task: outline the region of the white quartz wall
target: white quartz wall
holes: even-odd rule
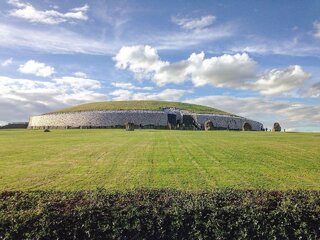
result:
[[[29,128],[46,127],[70,127],[74,128],[83,126],[88,127],[107,127],[123,125],[128,122],[132,122],[136,125],[148,125],[163,126],[167,126],[168,122],[168,118],[166,113],[162,111],[87,111],[83,112],[74,112],[66,113],[50,114],[38,116],[30,117]]]
[[[242,129],[243,124],[246,122],[250,124],[252,128],[252,130],[259,131],[262,129],[263,125],[259,122],[240,117],[232,116],[228,116],[209,114],[193,114],[194,117],[198,123],[204,125],[205,121],[209,120],[213,122],[214,127],[220,128],[224,128],[232,130],[237,130]]]
[[[63,128],[70,127],[68,128],[89,127],[103,127],[124,126],[126,122],[131,122],[135,124],[144,126],[153,125],[159,127],[167,127],[168,123],[168,111],[158,111],[134,110],[128,110],[126,111],[92,111],[76,112],[64,113],[50,114],[31,117],[29,123],[29,128],[37,128],[54,127]],[[245,122],[247,122],[252,126],[252,130],[261,130],[263,126],[261,123],[251,120],[234,116],[226,116],[210,114],[192,114],[197,123],[203,125],[207,120],[211,120],[215,128],[221,128],[233,130],[240,130]],[[169,111],[169,112],[177,115],[177,120],[181,119],[182,115],[187,113],[176,111],[178,112]]]

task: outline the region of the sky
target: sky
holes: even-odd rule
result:
[[[272,128],[273,122],[278,122],[288,131],[320,131],[320,0],[300,1],[215,1],[170,1],[114,0],[1,0],[0,5],[0,123],[27,121],[31,116],[74,105],[89,102],[119,100],[158,100],[179,101],[206,105],[262,122],[265,127]]]

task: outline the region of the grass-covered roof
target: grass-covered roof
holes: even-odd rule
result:
[[[232,115],[228,113],[221,110],[206,106],[199,105],[179,102],[157,101],[146,101],[141,100],[137,101],[118,101],[98,102],[83,104],[51,112],[49,114],[55,113],[78,112],[83,111],[106,110],[161,110],[165,108],[175,108],[189,111],[195,113],[205,113],[227,115]]]

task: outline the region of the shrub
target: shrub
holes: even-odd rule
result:
[[[289,191],[235,190],[229,189],[210,192],[184,192],[172,190],[135,190],[128,192],[109,192],[100,189],[93,191],[69,192],[47,192],[43,191],[25,192],[0,192],[0,239],[141,239],[320,239],[320,192],[314,191]]]

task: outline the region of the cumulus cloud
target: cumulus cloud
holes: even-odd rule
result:
[[[203,53],[199,54],[192,54],[189,59],[189,62],[192,63],[192,81],[195,86],[202,86],[208,84],[219,87],[240,87],[249,79],[254,77],[255,71],[256,62],[252,59],[245,53],[232,55],[228,55],[226,54],[218,57],[214,57],[205,59]]]
[[[72,77],[61,77],[61,78],[48,81],[38,81],[27,79],[19,79],[0,76],[0,121],[6,122],[17,121],[24,121],[28,120],[28,117],[34,115],[77,104],[95,101],[103,101],[107,99],[106,95],[102,94],[97,91],[100,87],[98,81],[90,79],[72,79]]]
[[[7,2],[16,8],[9,12],[9,15],[20,18],[25,19],[31,22],[35,22],[47,24],[59,24],[65,22],[79,20],[87,20],[88,18],[86,14],[89,8],[87,4],[81,7],[71,9],[69,12],[63,13],[59,12],[55,10],[39,10],[29,3],[24,2],[19,0],[10,0]]]
[[[268,72],[264,74],[254,83],[255,89],[259,91],[264,95],[278,95],[282,93],[287,92],[293,89],[302,84],[312,76],[303,70],[300,66],[296,65],[292,65],[285,69],[273,69]]]
[[[13,62],[13,58],[9,58],[7,59],[2,62],[1,61],[1,66],[4,67],[11,65]]]
[[[241,83],[254,75],[255,67],[256,63],[245,53],[232,55],[225,55],[218,57],[214,57],[206,59],[203,52],[198,54],[194,53],[186,60],[181,61],[174,63],[170,63],[162,60],[161,61],[156,49],[149,46],[140,46],[125,47],[121,48],[117,55],[113,58],[116,62],[116,67],[122,69],[127,69],[134,73],[138,79],[144,78],[148,78],[152,80],[157,84],[162,86],[168,83],[182,83],[190,79],[193,82],[195,86],[202,86],[206,84],[209,84],[220,87],[226,86],[241,85]]]
[[[112,100],[158,100],[175,101],[179,101],[183,95],[189,92],[191,92],[190,90],[176,89],[166,89],[162,91],[158,92],[135,92],[125,89],[118,89],[110,93],[111,97],[112,95]]]
[[[161,86],[171,83],[180,84],[190,80],[194,86],[198,87],[206,85],[211,85],[215,87],[225,87],[238,89],[259,91],[262,95],[279,95],[294,89],[302,84],[312,76],[303,70],[301,66],[293,65],[285,69],[273,69],[259,76],[256,69],[257,63],[246,53],[238,53],[233,55],[227,54],[209,58],[205,58],[205,53],[192,53],[188,59],[171,63],[166,61],[162,61],[159,56],[156,49],[149,46],[140,46],[125,47],[121,48],[117,55],[113,58],[116,63],[116,67],[120,69],[127,69],[133,73],[137,79],[149,79]]]
[[[206,96],[187,100],[187,102],[205,105],[213,107],[242,116],[257,120],[263,123],[265,127],[271,128],[274,122],[279,121],[283,128],[290,128],[302,131],[320,131],[319,123],[320,121],[320,105],[309,105],[301,103],[285,101],[275,101],[268,99],[253,97],[240,97],[216,95],[218,96]]]
[[[159,57],[156,49],[148,46],[137,45],[139,46],[122,47],[117,54],[113,59],[116,63],[116,67],[120,69],[128,69],[135,74],[136,78],[140,79],[149,76],[154,72],[161,68],[164,64],[165,65],[169,63],[162,62]]]
[[[199,18],[184,18],[172,17],[172,22],[173,22],[179,26],[184,29],[193,30],[198,29],[202,29],[207,27],[211,25],[216,19],[216,17],[212,15],[206,15],[208,16],[203,16]]]
[[[316,20],[313,24],[314,30],[314,35],[313,33],[314,37],[319,38],[320,38],[320,20],[317,21]]]
[[[54,67],[49,66],[43,63],[35,61],[36,60],[30,60],[25,63],[21,65],[20,66],[18,70],[22,73],[31,74],[42,77],[47,77],[51,76],[54,72]]]
[[[200,54],[192,53],[187,60],[182,61],[170,64],[167,64],[157,71],[154,76],[154,81],[160,85],[163,85],[169,83],[182,83],[190,79],[196,87],[202,86],[209,84],[218,87],[242,87],[246,81],[253,77],[255,73],[255,67],[256,63],[245,53],[241,54],[229,55],[226,54],[218,57],[206,58],[203,52],[199,53]]]

